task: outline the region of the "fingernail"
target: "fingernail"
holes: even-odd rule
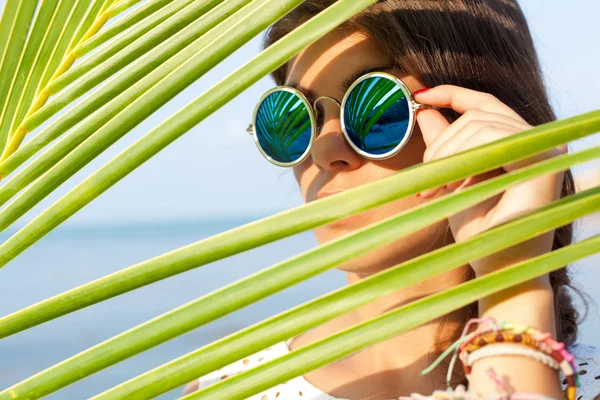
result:
[[[446,189],[448,188],[448,185],[444,185],[443,188]]]
[[[414,92],[413,91],[413,96],[419,94],[423,93],[431,89],[429,88],[423,88],[418,90]]]
[[[421,197],[421,193],[417,193],[416,196],[417,197]]]

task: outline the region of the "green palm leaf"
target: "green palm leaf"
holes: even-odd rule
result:
[[[5,229],[75,173],[165,103],[254,36],[298,5],[303,0],[169,0],[149,0],[102,30],[107,20],[129,9],[141,0],[47,0],[7,2],[0,23],[0,73],[11,78],[0,80],[0,143],[4,147],[0,176],[7,176],[55,140],[61,139],[0,186],[0,229]],[[0,318],[0,339],[153,282],[419,192],[497,168],[600,131],[600,110],[561,121],[552,122],[476,149],[422,165],[417,165],[385,178],[228,231],[125,269]],[[166,341],[452,215],[530,179],[563,170],[600,157],[599,147],[541,162],[486,181],[462,191],[441,197],[281,262],[155,318],[95,346],[0,392],[0,399],[39,398]],[[396,290],[511,246],[600,210],[600,187],[568,197],[470,239],[423,255],[268,319],[172,361],[99,394],[95,399],[148,398],[158,395]],[[0,267],[7,263],[187,131],[260,79],[375,0],[340,0],[208,90],[110,161],[0,245]],[[423,299],[366,322],[185,398],[240,399],[340,358],[359,349],[415,327],[497,291],[544,274],[598,251],[600,238],[594,237]],[[292,142],[311,124],[306,112],[291,95],[264,102],[273,119],[260,116],[257,121],[266,132],[264,146],[288,158]],[[380,85],[362,85],[357,88],[358,101],[348,103],[349,124],[366,133],[396,97],[387,96],[392,83],[386,80]],[[85,99],[45,127],[20,148],[23,137],[102,83]],[[356,110],[369,110],[384,100],[379,112],[370,116]]]
[[[49,42],[48,37],[48,26],[52,26],[53,21],[56,15],[58,0],[43,1],[40,7],[39,14],[35,21],[18,67],[15,73],[15,79],[13,79],[6,102],[0,115],[0,137],[7,137],[13,125],[20,123],[35,94],[35,89],[43,71],[42,68],[38,68],[38,79],[35,78],[36,66],[40,66],[47,58],[42,50],[50,45],[42,47],[42,43]],[[23,93],[25,88],[29,88],[28,93]]]
[[[30,112],[36,111],[27,118],[17,130],[3,154],[2,160],[5,160],[0,167],[0,176],[10,173],[40,149],[44,147],[63,133],[113,99],[118,96],[120,100],[111,102],[113,108],[107,107],[107,111],[100,113],[100,120],[104,123],[155,84],[185,62],[184,55],[188,58],[225,30],[224,27],[204,37],[202,35],[221,21],[241,4],[247,4],[249,0],[228,2],[214,12],[204,18],[200,18],[203,14],[217,4],[218,0],[205,0],[194,3],[189,11],[186,7],[183,18],[179,12],[160,25],[137,40],[132,41],[133,35],[125,34],[119,44],[130,44],[118,53],[112,53],[120,47],[106,47],[106,51],[99,51],[71,70],[55,80],[47,87]],[[13,157],[9,157],[20,144],[26,134],[36,128],[91,89],[137,58],[137,62],[124,73],[109,82],[80,104],[76,111],[63,116],[39,134]],[[71,82],[70,80],[82,76],[79,80],[53,98],[41,108],[37,109],[48,95],[56,93]],[[181,32],[170,41],[158,46],[164,39],[181,30]],[[125,91],[124,91],[144,77],[150,78]],[[95,130],[100,127],[91,123],[87,128]],[[170,58],[177,53],[176,59]],[[153,52],[148,51],[157,46]]]
[[[70,50],[75,52],[75,55],[80,57],[88,53],[107,41],[132,27],[127,36],[134,39],[142,35],[156,26],[182,8],[188,5],[192,0],[150,0],[132,12],[128,14],[100,32],[79,45],[70,48]],[[148,23],[137,25],[135,24],[147,18]]]
[[[37,88],[37,93],[41,93],[59,68],[61,61],[66,54],[71,40],[75,34],[79,23],[89,7],[90,0],[61,0],[61,4],[57,10],[57,20],[55,20],[55,26],[50,28],[48,32],[59,32],[55,40],[52,40],[52,51],[45,67],[44,72]],[[67,16],[63,21],[62,16]]]
[[[78,28],[69,45],[68,51],[70,52],[74,48],[81,42],[83,42],[93,37],[104,24],[109,17],[105,17],[106,11],[115,0],[93,0],[91,5],[82,19]],[[66,69],[69,64],[68,56],[64,67]]]
[[[4,110],[7,105],[7,100],[16,74],[17,68],[24,50],[29,29],[33,21],[34,14],[37,6],[37,1],[21,1],[12,3],[17,3],[16,9],[8,7],[2,19],[2,25],[6,23],[7,27],[2,26],[3,34],[6,32],[6,46],[4,51],[0,56],[0,74],[3,78],[0,81],[0,107],[4,118]],[[0,136],[0,147],[4,147],[7,137],[6,133],[4,136]],[[13,79],[8,79],[4,77],[13,77]]]

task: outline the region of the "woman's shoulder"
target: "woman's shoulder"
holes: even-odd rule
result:
[[[220,369],[203,376],[198,379],[199,389],[213,384],[261,364],[290,352],[286,342],[280,342],[274,345],[235,362],[228,365]]]
[[[184,393],[189,393],[206,387],[274,359],[284,355],[290,352],[289,342],[283,341],[270,347],[260,351],[201,377],[189,384]],[[301,376],[299,376],[248,398],[247,400],[270,400],[291,399],[295,398],[307,400],[341,400],[322,392],[317,388],[313,386]]]
[[[583,344],[575,344],[569,347],[569,351],[575,358],[575,364],[577,368],[580,382],[580,386],[577,397],[581,399],[594,399],[598,396],[600,396],[600,347]]]

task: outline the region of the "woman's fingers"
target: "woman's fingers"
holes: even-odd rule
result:
[[[469,145],[474,135],[478,132],[477,143],[484,144],[529,128],[531,127],[513,110],[494,96],[490,94],[452,85],[440,85],[429,90],[415,94],[415,99],[418,103],[431,105],[443,108],[451,108],[463,115],[450,125],[439,111],[431,109],[420,109],[417,113],[417,119],[427,148],[424,154],[424,162],[450,156]],[[421,192],[420,196],[428,198],[434,196],[440,192],[443,188],[435,188]],[[447,188],[454,189],[469,184],[468,180],[451,183]]]
[[[440,112],[434,109],[428,109],[420,108],[416,114],[416,118],[425,143],[427,147],[434,141],[436,137],[446,130],[451,125]]]
[[[465,113],[469,110],[477,109],[500,114],[508,116],[518,120],[523,120],[515,111],[491,94],[477,91],[453,85],[440,85],[428,90],[415,94],[415,99],[417,102],[444,108],[451,108],[461,114]]]
[[[472,123],[467,125],[444,143],[434,154],[430,154],[424,158],[425,162],[447,157],[488,143],[509,136],[515,132],[516,127],[496,122],[478,121],[481,123]],[[427,189],[419,194],[424,198],[431,198],[438,194],[443,189],[447,189],[451,191],[463,186],[469,186],[472,184],[467,178],[467,182],[464,180],[453,182],[442,188]]]
[[[456,133],[444,143],[433,153],[428,153],[427,158],[423,161],[430,161],[450,156],[459,152],[465,151],[509,136],[519,131],[515,127],[501,123],[485,121],[474,121],[468,124],[461,130]]]
[[[500,114],[479,110],[471,110],[468,111],[460,117],[446,129],[438,135],[427,148],[424,155],[424,161],[431,159],[433,154],[437,152],[441,146],[451,139],[454,135],[459,134],[466,128],[471,125],[475,125],[477,127],[482,127],[488,123],[501,123],[514,128],[515,132],[527,129],[530,127],[525,121],[520,121],[516,120],[511,117]]]

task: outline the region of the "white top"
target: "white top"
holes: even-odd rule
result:
[[[568,349],[576,358],[575,362],[579,370],[581,386],[577,392],[577,400],[595,400],[600,394],[600,348],[578,344]],[[204,376],[199,379],[199,388],[204,388],[228,377],[232,376],[266,362],[284,355],[290,352],[289,342],[280,342],[270,347]],[[248,398],[246,400],[290,400],[294,399],[311,400],[348,400],[334,397],[323,392],[308,382],[302,375]],[[566,389],[566,383],[563,379],[562,388]],[[560,377],[564,378],[561,371]]]

